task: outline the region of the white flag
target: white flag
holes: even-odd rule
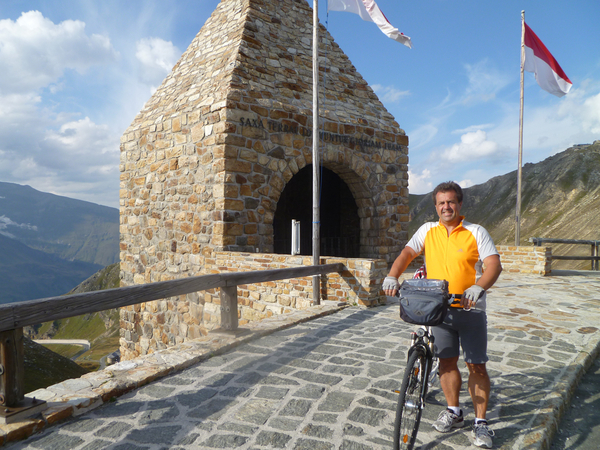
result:
[[[412,49],[411,39],[402,33],[396,28],[391,25],[374,0],[328,0],[328,9],[335,11],[344,11],[358,14],[364,21],[371,21],[375,23],[385,35],[406,46]]]

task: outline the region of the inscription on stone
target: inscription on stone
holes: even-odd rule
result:
[[[366,138],[357,138],[353,136],[341,134],[337,134],[328,132],[320,132],[319,137],[321,141],[339,145],[343,144],[360,147],[361,149],[368,148],[377,148],[397,151],[401,150],[401,146],[397,144],[387,143],[365,137]],[[242,117],[240,120],[240,126],[245,127],[264,129],[268,129],[269,132],[278,133],[284,133],[300,135],[307,137],[312,136],[312,128],[297,126],[292,126],[277,121],[267,120],[267,128],[261,119],[248,118]]]

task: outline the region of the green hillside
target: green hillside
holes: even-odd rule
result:
[[[57,354],[41,345],[36,343],[26,337],[24,340],[24,389],[26,393],[55,384],[59,383],[67,379],[78,378],[89,371],[75,362],[58,354]]]
[[[91,346],[89,350],[77,358],[76,362],[89,371],[99,369],[101,359],[107,355],[119,349],[119,331],[120,321],[118,308],[95,313],[87,314],[40,324],[33,327],[26,327],[25,332],[31,339],[86,339],[90,341]],[[119,286],[119,264],[117,263],[106,267],[96,273],[68,293],[70,294],[114,288]],[[77,354],[82,349],[78,346],[62,345],[48,345],[47,348],[65,357],[70,358]]]

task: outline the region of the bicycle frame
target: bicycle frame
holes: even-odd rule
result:
[[[407,360],[414,351],[420,351],[424,353],[425,357],[425,368],[423,368],[422,374],[423,380],[420,398],[420,404],[419,406],[422,410],[424,407],[425,399],[429,385],[429,379],[431,370],[433,365],[434,353],[434,337],[431,332],[431,327],[423,327],[425,326],[419,328],[416,332],[411,332],[411,346],[408,351]]]

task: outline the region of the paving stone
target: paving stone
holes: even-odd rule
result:
[[[120,422],[112,422],[107,425],[94,433],[95,436],[105,438],[117,438],[123,435],[132,428],[131,424]]]
[[[146,427],[142,429],[136,429],[132,430],[128,433],[127,438],[139,443],[148,444],[166,444],[170,445],[174,441],[175,437],[182,427],[175,425],[169,426],[160,426]]]
[[[342,381],[341,377],[325,375],[320,373],[303,371],[298,371],[291,375],[295,377],[311,383],[315,383],[329,385],[336,385]]]
[[[255,433],[258,429],[258,427],[252,426],[236,423],[227,422],[217,426],[217,430],[222,431],[231,431],[240,434],[247,435],[251,435]]]
[[[268,400],[256,399],[258,400],[250,400],[239,409],[235,414],[235,418],[244,422],[249,422],[258,425],[263,425],[271,416],[277,405],[276,402]]]
[[[299,439],[294,447],[294,450],[329,450],[335,448],[333,444],[321,441],[314,440],[310,439]]]
[[[340,450],[372,450],[374,446],[359,443],[344,439],[341,446],[340,445]]]
[[[206,420],[217,420],[226,413],[228,409],[234,406],[238,402],[233,400],[229,400],[215,399],[206,404],[199,407],[187,413],[188,417],[196,418]]]
[[[62,427],[63,431],[74,433],[85,433],[90,432],[97,429],[105,424],[105,422],[101,420],[94,420],[87,418],[83,418],[79,420],[67,423]]]
[[[360,423],[368,425],[374,427],[379,426],[382,422],[387,416],[386,412],[369,408],[357,407],[352,411],[348,417],[349,420]]]
[[[288,418],[280,417],[275,417],[268,421],[268,425],[273,428],[284,431],[293,431],[297,429],[300,423],[297,419]]]
[[[258,435],[256,439],[256,445],[267,446],[274,448],[286,448],[287,444],[291,439],[291,436],[283,433],[266,431],[261,431]]]
[[[91,442],[82,447],[81,450],[99,450],[107,448],[110,444],[110,441],[99,440],[95,440]]]
[[[75,436],[71,436],[65,435],[58,433],[50,434],[38,439],[33,440],[30,444],[32,447],[47,450],[63,450],[69,448],[74,448],[81,445],[85,442],[82,438]]]
[[[329,423],[333,424],[338,422],[339,418],[339,416],[334,414],[322,413],[315,413],[313,416],[313,420],[318,423]]]
[[[312,401],[299,399],[291,399],[284,407],[280,414],[284,416],[297,416],[302,417],[306,415],[310,409],[312,405]]]
[[[323,402],[319,405],[318,409],[319,411],[336,412],[340,412],[346,410],[350,405],[355,398],[354,394],[350,393],[336,392],[330,392],[325,398]]]
[[[296,397],[313,399],[317,399],[321,397],[325,391],[325,387],[317,385],[305,385],[296,390],[293,395]]]
[[[321,425],[312,424],[308,424],[307,426],[303,428],[302,433],[309,436],[324,439],[330,439],[333,435],[333,431],[331,428]]]
[[[203,447],[216,448],[221,448],[228,449],[237,448],[242,446],[248,441],[248,437],[236,435],[224,435],[216,434],[211,436],[204,442],[202,444]]]

